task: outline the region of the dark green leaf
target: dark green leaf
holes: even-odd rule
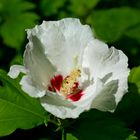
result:
[[[138,92],[137,88],[135,84],[129,84],[129,92],[127,93],[119,104],[115,112],[115,116],[119,118],[127,123],[127,125],[131,125],[139,120],[140,120],[140,94]]]
[[[2,82],[3,86],[0,87],[0,136],[7,135],[11,133],[16,129],[18,128],[27,129],[34,127],[43,123],[46,119],[46,112],[41,106],[38,100],[30,97],[23,92],[20,88],[17,81],[9,78],[4,71],[0,70],[0,78]]]
[[[19,64],[17,65],[22,65],[23,63],[23,56],[21,55],[16,55],[11,62],[10,65]]]
[[[112,117],[108,117],[113,115],[109,115],[102,113],[97,113],[97,111],[95,110],[91,110],[91,111],[85,114],[83,118],[83,116],[78,119],[75,124],[72,125],[70,130],[67,132],[69,132],[77,138],[79,139],[77,140],[123,140],[127,138],[133,132],[129,129],[125,127],[127,126],[121,121]],[[96,117],[96,113],[98,114]]]
[[[138,25],[131,28],[126,32],[126,35],[134,39],[136,39],[140,44],[140,24],[138,24]]]

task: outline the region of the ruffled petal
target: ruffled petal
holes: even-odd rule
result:
[[[30,75],[31,79],[36,86],[37,84],[37,88],[42,88],[47,87],[47,86],[50,82],[50,80],[54,75],[56,71],[55,67],[53,66],[47,58],[44,53],[43,47],[40,41],[37,37],[32,34],[30,30],[28,30],[28,34],[29,42],[26,47],[26,49],[24,55],[24,62],[25,66],[28,71],[28,75]]]
[[[29,96],[30,95],[32,97],[41,97],[45,95],[46,91],[46,89],[42,90],[44,89],[40,89],[36,87],[38,86],[34,84],[36,83],[32,83],[34,82],[30,79],[32,78],[28,78],[30,77],[26,75],[27,76],[23,76],[20,82],[21,86],[24,92],[25,90],[26,94],[27,92]]]
[[[24,73],[28,72],[27,71],[24,66],[20,65],[14,65],[10,67],[10,71],[8,73],[9,76],[14,79],[17,78],[20,72]]]
[[[95,108],[102,111],[112,111],[116,108],[116,104],[115,95],[117,93],[118,87],[118,81],[116,80],[110,82],[106,84],[100,79],[98,79],[94,84],[88,87],[87,88],[84,92],[84,94],[82,98],[78,102],[74,102],[73,104],[78,107],[83,108],[83,111],[88,110],[91,108]]]
[[[79,62],[80,62],[82,58],[83,50],[87,45],[93,38],[93,34],[89,26],[87,25],[82,25],[79,20],[80,19],[70,18],[67,18],[57,21],[50,21],[46,22],[45,20],[42,24],[43,25],[37,26],[32,30],[31,31],[41,42],[44,48],[46,57],[49,58],[50,62],[54,65],[55,65],[61,74],[62,72],[64,76],[65,75],[69,74],[71,70],[77,66],[79,66]]]
[[[86,47],[83,58],[83,65],[81,65],[85,68],[88,67],[90,71],[91,75],[91,78],[92,76],[95,82],[98,79],[103,79],[104,77],[104,83],[107,83],[114,80],[118,80],[118,88],[116,93],[115,96],[116,103],[118,103],[121,99],[123,95],[127,92],[127,78],[129,73],[128,64],[128,60],[126,56],[123,52],[112,47],[109,49],[107,45],[103,43],[98,40],[95,40],[89,44],[88,47]],[[108,77],[105,77],[106,76]]]
[[[62,119],[69,118],[77,118],[80,114],[81,113],[85,110],[84,109],[83,107],[80,107],[73,105],[73,103],[68,100],[67,100],[63,97],[58,95],[58,94],[52,92],[48,92],[46,95],[46,96],[43,97],[39,100],[41,100],[41,104],[45,109],[46,110],[52,114]]]
[[[111,81],[108,83],[104,85],[105,84],[101,82],[102,84],[100,89],[97,90],[98,94],[92,101],[91,108],[95,108],[101,111],[114,111],[116,107],[115,93],[116,95],[118,88],[118,80],[114,80],[112,81]]]
[[[123,52],[114,48],[114,47],[109,48],[106,44],[94,38],[94,36],[89,26],[87,25],[82,25],[78,19],[72,18],[67,18],[57,21],[51,21],[47,22],[45,21],[40,25],[32,29],[28,29],[27,32],[29,42],[26,47],[24,55],[24,66],[12,66],[8,75],[13,78],[16,78],[20,72],[27,73],[22,78],[20,82],[23,90],[31,96],[39,98],[42,106],[49,112],[58,117],[62,119],[69,118],[76,118],[83,112],[91,108],[95,108],[104,111],[113,111],[116,107],[117,104],[127,90],[127,78],[129,72],[127,62],[127,58]],[[61,96],[61,88],[65,82],[64,80],[67,76],[71,77],[71,71],[76,70],[80,70],[80,75],[77,79],[77,76],[72,77],[75,83],[75,77],[78,84],[76,88],[78,92],[72,92],[73,94],[68,93],[68,96]]]

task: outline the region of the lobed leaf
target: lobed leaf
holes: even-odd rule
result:
[[[135,135],[135,133],[131,134],[128,136],[129,137],[124,140],[138,140],[138,139]]]
[[[90,111],[85,114],[87,115],[83,115],[85,116],[80,118],[76,122],[68,131],[70,133],[74,136],[79,140],[123,140],[127,138],[131,133],[132,135],[132,131],[126,127],[125,123],[114,117],[110,114],[110,115],[102,112],[100,113],[97,112],[99,111],[93,110]],[[97,113],[97,117],[96,115]]]
[[[66,140],[79,140],[71,134],[69,133],[67,133],[66,136]]]
[[[134,39],[136,39],[140,44],[140,34],[139,36],[140,30],[140,24],[137,25],[133,27],[126,31],[128,32],[124,33],[127,34],[125,35]]]
[[[70,11],[78,16],[86,16],[84,15],[89,13],[88,12],[94,8],[98,3],[100,0],[71,0],[70,2],[69,9]]]
[[[140,66],[138,67],[136,67],[131,70],[129,77],[129,82],[132,83],[136,84],[137,87],[140,94]]]
[[[92,15],[89,16],[87,21],[92,25],[93,25],[95,32],[98,38],[107,42],[114,42],[120,39],[121,37],[128,29],[129,28],[140,23],[140,18],[139,13],[140,15],[140,10],[135,9],[127,7],[122,7],[120,8],[114,8],[107,10],[98,10],[94,11]]]
[[[13,48],[19,49],[19,48],[23,42],[25,38],[25,29],[30,28],[34,25],[35,25],[35,21],[39,19],[39,17],[34,13],[28,10],[33,10],[35,7],[36,6],[32,3],[20,0],[11,0],[9,1],[5,0],[1,0],[0,3],[1,7],[0,9],[0,13],[2,20],[2,22],[0,28],[0,34],[3,39],[4,43],[9,46]]]
[[[8,135],[9,134],[16,130],[18,128],[25,129],[29,129],[38,125],[43,124],[46,119],[47,119],[46,112],[42,107],[37,99],[33,98],[32,98],[27,95],[21,90],[19,85],[17,81],[9,78],[3,70],[0,70],[0,78],[2,82],[3,86],[0,87],[0,136]]]
[[[59,8],[61,8],[64,4],[66,0],[53,0],[53,3],[52,0],[41,0],[40,6],[41,12],[42,10],[43,15],[47,16],[51,16],[52,15],[57,14],[58,10],[59,12]]]

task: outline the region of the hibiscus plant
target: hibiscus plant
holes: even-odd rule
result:
[[[42,25],[37,25],[31,29],[27,29],[27,34],[28,42],[25,49],[23,57],[23,65],[12,65],[8,74],[1,70],[0,75],[2,82],[5,86],[6,90],[1,89],[0,102],[1,107],[0,110],[1,113],[0,118],[3,118],[3,122],[4,128],[0,127],[0,135],[6,135],[11,133],[18,128],[28,129],[44,123],[47,128],[52,123],[55,127],[55,131],[61,132],[63,140],[78,140],[76,139],[85,140],[95,137],[95,140],[100,139],[104,139],[99,135],[98,130],[102,129],[102,125],[107,125],[107,132],[112,131],[111,129],[115,129],[119,134],[114,140],[122,140],[129,137],[125,135],[119,139],[121,133],[126,131],[133,135],[133,132],[124,127],[120,131],[117,126],[123,126],[124,124],[116,118],[114,118],[112,113],[116,110],[118,104],[121,100],[124,94],[128,93],[128,74],[129,76],[128,60],[127,56],[120,50],[113,47],[108,47],[108,45],[95,37],[95,33],[91,30],[90,26],[81,24],[80,20],[75,18],[65,18],[57,21],[43,21]],[[104,118],[97,123],[95,120],[98,113]],[[97,132],[97,136],[91,136],[93,131]],[[84,135],[80,137],[78,128]],[[111,140],[112,136],[105,139],[107,140]],[[111,123],[107,124],[108,118]],[[107,113],[107,117],[103,115]],[[82,137],[86,134],[85,138]],[[6,93],[5,91],[11,91]],[[6,114],[4,110],[7,110]],[[87,127],[91,125],[93,127]],[[110,134],[115,135],[111,132]]]

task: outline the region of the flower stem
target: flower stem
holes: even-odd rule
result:
[[[63,127],[62,132],[62,140],[66,140],[66,133]]]

